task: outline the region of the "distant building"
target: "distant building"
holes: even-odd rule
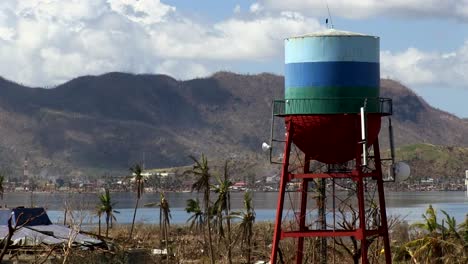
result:
[[[467,197],[468,195],[468,170],[466,170],[465,173],[465,178],[466,192]]]
[[[232,190],[240,190],[238,191],[245,190],[247,187],[247,183],[245,182],[238,182],[234,183],[231,187]]]
[[[422,179],[421,178],[420,183],[425,184],[432,184],[434,183],[434,179],[432,178],[425,178],[427,179]]]
[[[275,175],[267,177],[266,177],[265,181],[267,184],[274,183],[278,183],[280,179],[279,175]]]

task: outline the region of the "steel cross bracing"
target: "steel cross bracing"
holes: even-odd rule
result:
[[[391,256],[386,212],[379,144],[378,139],[373,144],[373,149],[374,153],[373,158],[375,168],[369,171],[364,169],[361,163],[362,155],[362,147],[356,147],[355,165],[351,172],[343,173],[310,173],[309,168],[310,158],[305,155],[304,162],[303,173],[289,173],[292,142],[294,131],[293,124],[290,122],[286,124],[286,136],[280,182],[276,216],[270,263],[277,263],[278,252],[280,244],[280,240],[288,238],[297,239],[296,264],[303,263],[304,249],[304,242],[305,238],[316,237],[326,238],[353,237],[360,241],[361,255],[361,263],[365,264],[369,263],[368,254],[369,238],[377,236],[383,238],[385,261],[387,264],[391,263]],[[349,179],[356,183],[357,188],[356,193],[358,208],[359,226],[353,230],[328,229],[324,228],[320,229],[312,229],[306,226],[307,208],[307,195],[309,182],[317,179]],[[294,179],[301,181],[300,194],[300,209],[299,214],[296,218],[298,225],[298,229],[290,231],[283,230],[282,225],[286,185]],[[375,180],[379,200],[378,205],[380,216],[380,222],[378,227],[370,229],[366,226],[366,210],[365,195],[366,191],[365,180],[368,179]]]

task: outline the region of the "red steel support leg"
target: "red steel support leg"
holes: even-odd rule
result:
[[[360,238],[361,242],[361,264],[368,264],[367,251],[366,228],[365,206],[364,193],[364,183],[362,175],[362,162],[361,158],[362,154],[362,149],[359,145],[356,157],[356,170],[358,171],[357,186],[357,194],[359,213]]]
[[[359,176],[358,183],[358,196],[359,218],[360,231],[361,239],[361,263],[363,264],[368,264],[367,251],[366,227],[365,207],[364,194],[364,185],[363,178]]]
[[[385,199],[384,192],[381,163],[379,143],[377,139],[373,144],[374,148],[375,164],[375,168],[377,172],[377,185],[379,197],[379,201],[381,221],[381,235],[383,236],[385,259],[385,264],[391,264],[391,255],[388,228]]]
[[[299,231],[301,232],[305,231],[306,212],[307,204],[307,193],[309,180],[307,179],[302,179],[301,192],[301,203],[299,221]],[[304,237],[299,237],[298,240],[298,245],[296,255],[296,264],[302,264],[303,260]],[[308,156],[305,156],[304,168],[303,170],[304,174],[309,173],[310,159]]]
[[[282,215],[284,202],[285,190],[289,175],[288,169],[289,165],[290,150],[291,148],[293,132],[293,127],[291,122],[287,122],[286,134],[286,141],[284,149],[284,153],[280,183],[278,201],[277,206],[277,210],[275,220],[275,226],[273,239],[272,246],[272,251],[270,261],[271,264],[277,264],[277,253],[279,245],[279,241],[281,237],[281,229]]]

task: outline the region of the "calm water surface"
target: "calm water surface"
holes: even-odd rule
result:
[[[428,205],[432,204],[436,210],[444,210],[456,219],[459,224],[468,212],[468,199],[465,192],[386,192],[387,214],[402,217],[410,223],[422,220],[421,216],[425,211]],[[80,213],[84,218],[84,224],[97,224],[97,219],[94,212],[98,202],[97,194],[93,193],[70,194],[62,193],[5,193],[3,203],[9,207],[34,205],[46,207],[50,218],[54,222],[63,222],[63,213],[66,203],[69,208],[79,209]],[[277,196],[277,192],[257,192],[252,195],[256,212],[257,221],[274,221]],[[172,223],[184,224],[190,216],[184,210],[187,199],[199,197],[196,193],[184,193],[165,193],[171,207]],[[112,199],[115,203],[115,207],[120,213],[116,214],[117,222],[122,224],[131,223],[135,201],[135,193],[111,193]],[[137,214],[137,221],[143,223],[158,223],[159,212],[157,208],[142,207],[145,204],[159,201],[159,193],[145,193],[140,202],[141,207]],[[243,192],[231,193],[233,210],[242,208]],[[285,203],[286,212],[299,198],[299,193],[287,193]]]

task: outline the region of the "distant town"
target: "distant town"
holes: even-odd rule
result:
[[[112,192],[121,192],[132,191],[132,183],[133,179],[131,175],[123,176],[115,176],[107,175],[96,179],[70,178],[72,179],[65,178],[47,179],[36,177],[26,176],[21,179],[17,178],[6,178],[3,184],[4,190],[10,192],[72,192],[77,193],[84,192],[98,192],[104,189],[108,189]],[[158,192],[162,190],[166,192],[190,192],[194,181],[182,173],[174,170],[172,169],[157,169],[145,170],[142,174],[145,180],[145,192]],[[428,177],[419,179],[412,179],[402,182],[390,182],[385,184],[385,188],[390,191],[466,191],[466,183],[464,177],[450,178],[434,178]],[[232,179],[231,191],[243,191],[248,190],[264,192],[277,192],[280,178],[279,173],[274,175],[243,179]],[[288,184],[288,191],[299,190],[300,183],[292,182]]]

